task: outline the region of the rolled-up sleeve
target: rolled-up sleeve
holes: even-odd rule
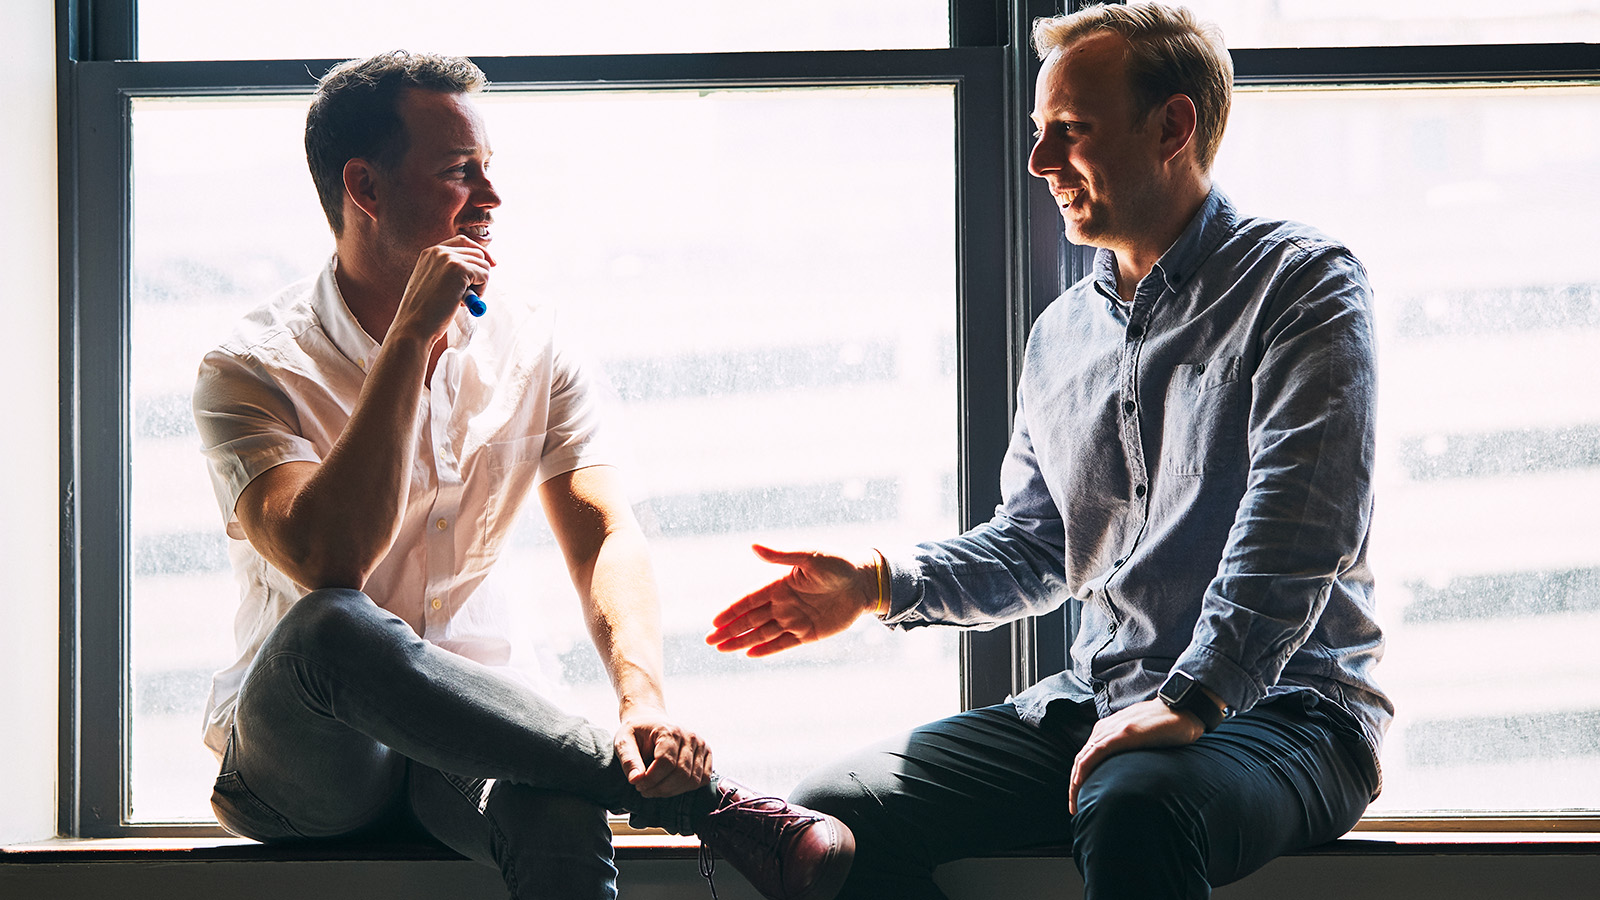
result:
[[[249,358],[213,350],[201,362],[192,400],[195,420],[216,498],[230,538],[245,538],[234,515],[235,504],[246,486],[263,472],[289,461],[321,461],[312,443],[298,432],[298,416],[293,403],[279,386],[263,374]]]
[[[590,465],[621,463],[621,440],[604,426],[609,408],[615,405],[615,392],[609,381],[582,346],[569,338],[560,341],[552,340],[550,352],[551,365],[549,410],[538,467],[539,482],[543,482],[557,475]]]

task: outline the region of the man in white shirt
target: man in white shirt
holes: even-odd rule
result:
[[[241,586],[238,663],[217,675],[208,711],[207,742],[223,761],[212,806],[229,829],[265,841],[385,833],[411,821],[467,856],[499,866],[513,897],[615,897],[607,810],[632,812],[635,822],[698,834],[770,897],[832,898],[851,866],[854,839],[838,820],[753,794],[713,774],[706,742],[666,716],[659,615],[645,543],[610,463],[595,391],[583,364],[564,348],[552,314],[498,299],[486,319],[467,314],[492,281],[492,211],[501,203],[487,174],[492,150],[471,96],[486,80],[468,60],[398,52],[340,65],[323,78],[307,119],[307,157],[336,241],[336,254],[321,276],[290,288],[256,311],[201,365],[194,408]],[[620,728],[614,737],[551,704],[503,669],[510,653],[495,595],[481,588],[522,503],[535,488],[565,557],[594,641],[618,695]]]

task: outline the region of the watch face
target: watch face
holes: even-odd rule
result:
[[[1195,681],[1182,672],[1172,672],[1157,694],[1169,704],[1175,704],[1183,701],[1193,687]]]

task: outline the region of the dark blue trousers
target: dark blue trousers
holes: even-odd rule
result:
[[[1279,855],[1340,837],[1356,823],[1375,791],[1377,777],[1368,753],[1351,731],[1355,726],[1344,713],[1310,695],[1283,697],[1235,717],[1189,746],[1124,752],[1105,761],[1085,780],[1076,817],[1068,813],[1067,792],[1073,758],[1089,737],[1097,716],[1091,703],[1053,702],[1041,727],[1021,721],[1010,704],[974,710],[927,725],[817,771],[796,789],[794,801],[841,817],[855,832],[859,852],[842,898],[944,898],[930,876],[937,865],[960,858],[1045,844],[1070,845],[1090,900],[1132,900],[1209,897],[1211,887],[1239,879]]]

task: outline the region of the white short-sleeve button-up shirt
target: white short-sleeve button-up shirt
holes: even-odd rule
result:
[[[489,315],[478,320],[459,310],[447,333],[449,346],[440,358],[416,412],[420,427],[399,537],[363,587],[377,604],[403,618],[423,639],[486,665],[504,665],[511,657],[502,597],[481,587],[533,486],[566,471],[611,461],[598,428],[605,390],[556,339],[556,314],[497,297]],[[244,673],[269,632],[306,590],[266,562],[247,541],[233,510],[240,494],[257,475],[286,461],[321,461],[344,429],[379,346],[359,325],[341,298],[334,276],[335,259],[315,278],[295,284],[246,316],[229,339],[203,359],[194,394],[194,414],[228,536],[231,562],[241,590],[241,604],[234,624],[239,659],[215,676],[206,716],[206,744],[221,755]]]

